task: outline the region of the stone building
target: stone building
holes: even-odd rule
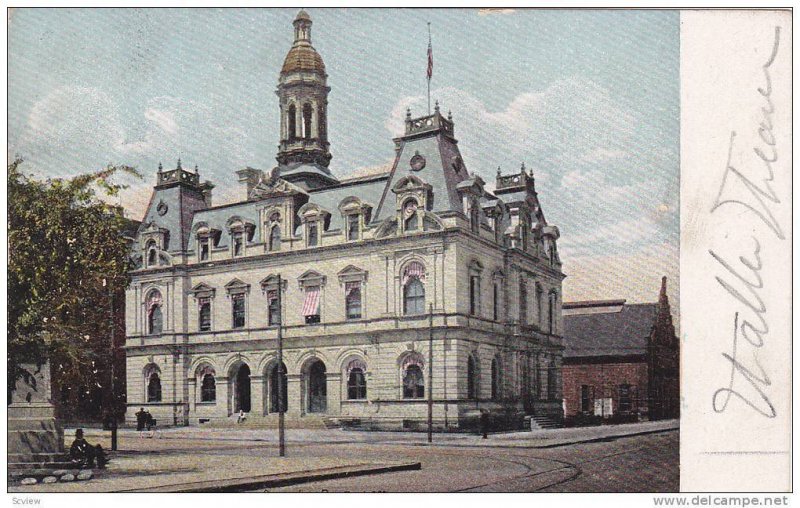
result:
[[[259,419],[276,412],[283,403],[290,418],[318,415],[385,426],[414,427],[427,418],[427,390],[432,389],[435,426],[458,427],[482,410],[560,416],[562,339],[561,284],[563,277],[557,248],[558,228],[547,224],[536,193],[532,173],[497,174],[496,189],[489,193],[482,179],[469,171],[459,152],[452,117],[439,112],[416,118],[407,112],[404,135],[394,140],[396,155],[389,173],[340,180],[328,168],[331,157],[327,135],[327,73],[322,59],[311,44],[311,18],[302,10],[294,21],[294,42],[281,68],[278,85],[281,125],[277,166],[266,172],[248,167],[237,172],[243,199],[233,204],[212,206],[212,184],[181,165],[166,171],[159,165],[156,184],[136,239],[130,285],[126,298],[128,421],[144,406],[163,424],[196,423],[228,418],[242,410]],[[284,338],[284,366],[277,365],[276,350],[279,324]],[[286,392],[276,389],[282,376]]]
[[[563,363],[563,385],[566,417],[593,416],[605,418],[646,419],[678,418],[679,414],[679,343],[675,333],[666,292],[666,278],[664,276],[658,303],[626,304],[624,300],[613,300],[564,303],[565,349]]]

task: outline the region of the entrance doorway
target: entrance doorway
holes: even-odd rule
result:
[[[324,413],[327,409],[327,394],[326,367],[322,361],[317,360],[309,366],[308,375],[308,413]]]
[[[283,409],[284,413],[288,408],[287,391],[287,383],[286,366],[282,362],[280,370],[276,364],[272,369],[269,378],[270,404],[269,412],[274,413],[278,413],[282,402]]]
[[[234,400],[234,412],[238,413],[240,410],[247,413],[251,411],[251,396],[250,373],[250,369],[246,364],[242,364],[237,371],[235,379]]]

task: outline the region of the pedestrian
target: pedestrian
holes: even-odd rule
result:
[[[77,429],[75,433],[75,439],[70,448],[70,460],[75,463],[80,465],[80,467],[87,467],[94,468],[96,463],[98,468],[104,468],[108,460],[100,444],[93,446],[88,443],[84,437],[83,429]]]
[[[136,419],[136,430],[140,432],[144,430],[145,424],[145,411],[143,407],[139,409],[139,411],[135,413]]]
[[[243,410],[244,409],[240,409],[237,420],[237,424],[241,424],[242,423],[246,420],[246,416]]]
[[[483,439],[488,439],[489,418],[489,414],[488,410],[481,410],[480,420],[481,430]]]

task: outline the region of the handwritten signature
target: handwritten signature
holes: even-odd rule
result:
[[[732,398],[736,398],[766,418],[774,418],[777,414],[774,406],[767,395],[766,388],[771,386],[771,380],[759,361],[757,351],[764,346],[764,339],[769,333],[766,304],[758,293],[765,288],[760,272],[763,267],[761,252],[761,242],[757,236],[751,236],[753,247],[749,257],[739,256],[739,267],[727,262],[724,257],[709,249],[709,253],[724,269],[730,278],[720,276],[714,277],[722,288],[743,306],[742,310],[734,312],[733,323],[734,327],[731,351],[721,354],[732,368],[727,386],[717,389],[712,400],[714,410],[719,413],[726,411]],[[758,137],[764,145],[751,148],[763,165],[763,177],[759,183],[748,178],[732,164],[731,159],[737,132],[731,131],[727,163],[717,197],[711,209],[712,214],[722,209],[736,207],[753,214],[762,223],[780,240],[785,240],[785,235],[771,208],[782,203],[772,186],[774,177],[773,164],[779,160],[773,128],[774,105],[772,101],[772,82],[771,69],[778,52],[780,41],[780,27],[775,27],[773,48],[768,59],[762,66],[765,84],[757,90],[764,100],[764,104],[761,108],[762,118],[757,129]],[[744,339],[753,350],[751,360],[746,366],[740,356],[740,339]],[[744,395],[740,389],[734,389],[734,382],[738,376],[753,389],[751,397]],[[731,195],[737,188],[742,198],[724,197]],[[750,316],[745,319],[740,314]]]

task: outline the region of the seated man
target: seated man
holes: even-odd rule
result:
[[[80,463],[81,466],[91,467],[95,467],[95,460],[98,468],[104,468],[108,460],[100,444],[93,447],[84,439],[84,434],[82,429],[76,429],[75,438],[70,448],[70,458],[73,462]]]

